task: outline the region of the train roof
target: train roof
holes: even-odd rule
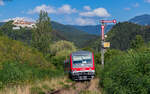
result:
[[[92,52],[86,51],[76,51],[78,52],[73,52],[72,55],[83,55],[92,54]]]

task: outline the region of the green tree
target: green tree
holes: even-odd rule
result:
[[[39,20],[38,18],[37,22],[33,35],[32,39],[32,43],[33,47],[37,48],[37,49],[43,53],[45,55],[49,53],[49,48],[51,41],[51,35],[52,27],[50,22],[50,18],[48,17],[48,13],[44,11],[41,11],[39,16]]]
[[[59,41],[51,45],[50,51],[52,54],[52,55],[56,56],[60,56],[64,57],[65,56],[69,56],[69,54],[77,50],[73,43],[68,41],[60,40],[62,41]]]
[[[131,47],[131,48],[136,49],[136,48],[140,48],[142,45],[143,47],[144,41],[141,35],[136,35],[135,39],[131,41],[131,45],[130,43]]]

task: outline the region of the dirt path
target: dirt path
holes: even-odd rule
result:
[[[88,91],[92,92],[90,93],[93,94],[102,94],[99,87],[99,80],[100,79],[96,78],[91,81],[91,85],[89,86]]]
[[[71,85],[67,88],[60,89],[53,92],[47,94],[101,94],[101,93],[98,87],[99,79],[96,78],[90,81],[81,82],[77,82]]]

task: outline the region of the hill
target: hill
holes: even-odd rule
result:
[[[71,26],[67,25],[64,25],[53,21],[51,22],[52,24],[53,30],[58,31],[56,32],[60,34],[59,35],[63,36],[66,40],[73,42],[79,47],[84,47],[85,43],[87,43],[87,41],[95,39],[95,38],[99,36],[89,34],[80,30],[77,29]]]
[[[52,33],[53,41],[62,40],[67,40],[73,42],[76,46],[80,47],[84,47],[84,46],[87,42],[87,41],[95,39],[95,38],[99,36],[89,34],[80,30],[77,29],[70,26],[68,26],[55,22],[51,21],[53,22],[51,22],[53,30]],[[30,44],[32,37],[32,29],[24,28],[19,29],[21,30],[12,30],[13,25],[10,24],[12,23],[7,23],[3,26],[2,26],[0,31],[4,34],[8,36],[13,39],[22,41],[28,43],[26,44]],[[2,24],[4,24],[3,22]]]
[[[150,27],[148,26],[142,26],[137,24],[125,22],[121,23],[119,23],[114,26],[111,30],[112,31],[108,32],[108,36],[107,41],[110,41],[111,45],[111,49],[112,48],[123,50],[128,50],[126,49],[130,48],[130,44],[133,39],[135,39],[136,35],[141,35],[145,42],[149,42],[150,40],[149,35],[150,37]]]
[[[130,22],[142,25],[150,25],[150,15],[149,14],[145,14],[143,15],[137,16],[129,20],[129,22]]]
[[[106,39],[107,42],[110,42],[111,46],[111,48],[115,49],[126,50],[130,48],[131,47],[130,43],[131,45],[131,41],[135,39],[136,35],[141,35],[144,40],[145,44],[146,43],[150,41],[150,26],[142,26],[137,24],[126,22],[122,22],[124,23],[119,23],[114,26],[113,27],[107,34],[108,37]],[[96,38],[98,39],[91,40],[89,41],[87,46],[90,48],[92,48],[97,51],[100,51],[100,42],[101,44],[100,40],[101,42],[100,38]]]
[[[101,25],[91,25],[85,26],[71,25],[67,25],[77,29],[85,32],[89,34],[100,35]],[[113,26],[114,25],[107,25],[105,31],[106,34]]]

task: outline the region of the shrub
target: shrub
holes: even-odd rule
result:
[[[100,85],[103,87],[107,94],[149,94],[150,92],[150,72],[150,50],[146,49],[142,50],[144,51],[140,51],[138,52],[133,50],[129,50],[127,54],[115,56],[105,64],[105,67],[103,71],[102,71],[100,76],[101,80]]]
[[[60,40],[62,41],[59,41],[51,45],[50,49],[51,53],[55,56],[63,56],[64,57],[69,56],[70,53],[77,50],[76,49],[76,48],[73,43],[72,43],[68,41]]]
[[[3,66],[1,70],[0,71],[0,86],[2,89],[3,85],[15,85],[20,84],[26,82],[34,82],[36,80],[42,80],[42,79],[55,77],[56,76],[61,74],[58,74],[57,69],[56,71],[53,69],[49,68],[39,67],[32,65],[31,65],[28,63],[21,63],[13,61],[8,61],[10,62],[3,62],[2,65]]]
[[[20,42],[14,40],[8,39],[10,38],[0,36],[0,55],[1,59],[0,57],[0,62],[15,61],[19,61],[17,62],[23,63],[27,62],[36,66],[46,67],[49,66],[47,67],[51,66],[52,67],[52,65],[49,65],[51,64],[47,62],[43,56],[42,53],[38,52],[37,50],[26,45]],[[0,65],[1,67],[1,62]]]
[[[124,54],[125,53],[119,50],[113,49],[107,49],[107,51],[105,53],[105,65],[109,60],[111,63],[112,58],[115,57],[119,56]],[[101,53],[95,53],[94,56],[95,62],[96,72],[96,76],[99,76],[101,71],[102,71],[103,67],[102,69],[101,62]]]
[[[53,66],[53,64],[47,61],[42,54],[43,53],[38,52],[37,50],[22,43],[14,40],[12,40],[6,37],[0,36],[0,72],[0,88],[1,88],[6,85],[11,84],[19,84],[30,81],[33,81],[37,79],[42,79],[54,77],[60,75],[59,70],[55,70],[57,69]]]
[[[59,72],[58,74],[64,74],[64,62],[69,56],[72,52],[76,51],[76,48],[73,43],[72,43],[68,41],[60,40],[62,41],[59,41],[55,43],[50,46],[50,50],[52,55],[51,58],[47,59],[48,60],[56,67]]]

